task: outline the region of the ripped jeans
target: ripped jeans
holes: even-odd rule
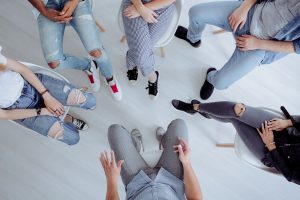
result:
[[[44,116],[39,116],[33,117],[20,120],[16,120],[16,122],[32,130],[41,134],[41,135],[48,136],[49,130],[56,122],[60,123],[63,129],[63,136],[56,138],[56,139],[65,143],[71,145],[78,143],[79,139],[79,135],[78,130],[74,127],[72,123],[67,123],[63,122],[60,118],[52,116]],[[74,86],[62,80],[57,79],[46,75],[40,74],[35,74],[43,84],[49,91],[49,93],[61,103],[66,107],[68,98],[72,90],[76,89]],[[21,96],[14,104],[6,109],[29,109],[40,108],[45,107],[42,96],[38,92],[37,90],[26,81],[25,82]],[[90,93],[83,93],[84,97],[85,95],[86,100],[84,103],[73,106],[80,107],[86,109],[92,109],[96,104],[96,100],[94,96]]]
[[[63,40],[65,28],[67,24],[52,21],[41,14],[40,14],[37,19],[42,49],[46,60],[48,64],[52,62],[58,62],[57,69],[67,69],[86,70],[90,68],[90,60],[87,58],[81,58],[76,56],[65,54],[63,48]],[[112,65],[110,60],[101,42],[100,37],[100,33],[97,27],[92,13],[90,0],[84,0],[79,3],[72,16],[73,18],[69,23],[74,29],[77,33],[83,44],[87,52],[91,53],[92,51],[97,50],[101,51],[100,57],[92,57],[99,67],[102,74],[105,78],[111,78],[113,75]],[[61,11],[68,0],[48,0],[45,8]]]

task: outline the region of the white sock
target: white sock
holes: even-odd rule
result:
[[[157,75],[156,75],[155,71],[153,72],[148,75],[148,79],[151,83],[155,83],[157,79]]]
[[[7,60],[5,56],[3,56],[1,52],[2,50],[2,46],[0,46],[0,64],[5,65],[7,64]]]

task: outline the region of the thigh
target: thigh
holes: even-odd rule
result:
[[[237,133],[248,148],[255,156],[255,157],[261,161],[265,156],[266,149],[264,144],[259,134],[256,129],[248,125],[236,120],[233,120],[232,123],[235,128],[237,132]]]
[[[122,166],[121,174],[124,185],[126,186],[139,171],[148,168],[147,164],[137,150],[134,144],[129,132],[123,127],[119,125],[113,125],[109,127],[108,132],[108,138],[111,149],[115,152],[116,160],[117,163],[120,160],[124,160],[124,162]]]
[[[228,18],[233,11],[240,6],[242,2],[236,1],[223,1],[225,2],[220,1],[222,2],[217,2],[201,3],[194,6],[189,10],[189,15],[190,19],[194,22],[200,22],[206,24],[214,25],[231,32],[232,30],[229,23]]]
[[[77,7],[73,14],[73,18],[70,22],[70,23],[75,30],[79,36],[85,48],[88,52],[98,49],[102,50],[103,48],[101,43],[100,42],[100,33],[96,25],[94,17],[92,13],[91,4],[90,6],[90,1],[86,0],[81,2],[80,2]]]
[[[45,136],[48,136],[48,132],[55,122],[59,121],[59,118],[50,116],[36,116],[38,117],[25,118],[27,119],[20,120],[16,120],[16,122],[38,133]]]
[[[184,138],[182,139],[188,140],[188,132],[187,127],[185,123],[182,119],[177,119],[173,121],[172,121],[168,127],[168,128],[162,139],[162,145],[164,149],[161,157],[156,167],[158,167],[158,168],[162,167],[178,178],[182,180],[183,178],[183,168],[178,156],[174,151],[174,145],[178,145],[179,143],[179,137]]]
[[[76,88],[72,85],[63,80],[58,79],[47,75],[41,74],[36,74],[45,87],[49,90],[50,94],[55,98],[61,103],[64,105],[67,105],[67,100],[70,93],[72,89]]]
[[[48,63],[52,61],[58,60],[62,60],[64,58],[63,47],[63,39],[65,27],[65,24],[55,22],[50,20],[44,16],[40,14],[37,20],[38,22],[39,33],[40,37],[41,45],[44,55],[45,58]]]
[[[155,11],[159,16],[157,18],[158,22],[156,23],[150,23],[149,26],[149,32],[150,34],[152,47],[154,47],[161,37],[168,29],[170,25],[174,15],[174,13],[176,9],[174,4],[171,4],[171,5],[165,8]]]

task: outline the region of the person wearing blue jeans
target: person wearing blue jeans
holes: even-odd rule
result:
[[[13,120],[22,125],[42,135],[50,137],[71,145],[78,143],[79,139],[79,134],[78,130],[85,130],[89,127],[84,121],[76,118],[68,114],[66,116],[64,106],[74,106],[86,109],[93,109],[96,105],[96,98],[90,93],[84,92],[63,80],[39,73],[35,74],[24,65],[14,60],[4,57],[1,53],[1,46],[0,49],[0,119]]]
[[[233,54],[226,64],[221,69],[217,70],[214,68],[208,68],[206,79],[200,91],[200,98],[207,99],[212,95],[214,88],[221,90],[228,88],[232,84],[246,75],[256,67],[262,64],[268,64],[283,57],[289,53],[300,53],[300,32],[298,30],[300,26],[300,2],[296,0],[287,1],[283,0],[246,0],[244,1],[231,1],[203,3],[193,6],[189,11],[189,29],[179,26],[175,34],[177,37],[186,41],[194,47],[199,47],[201,43],[201,36],[206,24],[215,25],[227,31],[234,33],[236,44],[236,48]],[[274,24],[276,21],[276,27]]]
[[[103,77],[104,77],[112,95],[117,101],[122,99],[121,89],[118,85],[117,79],[113,76],[113,71],[111,62],[100,40],[100,34],[92,14],[92,6],[90,0],[48,0],[45,5],[41,0],[29,0],[34,7],[40,12],[37,19],[42,49],[46,60],[49,66],[53,69],[57,68],[62,69],[73,69],[85,71],[89,78],[92,87],[95,92],[100,89],[99,68]],[[83,44],[91,59],[85,58],[81,58],[76,56],[65,54],[63,48],[63,40],[65,28],[67,24],[71,25],[77,33]]]

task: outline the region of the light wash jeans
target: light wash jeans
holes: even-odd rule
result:
[[[190,41],[195,42],[201,39],[201,36],[206,24],[214,25],[219,27],[227,31],[232,32],[232,30],[229,23],[228,18],[233,11],[240,6],[242,2],[236,1],[228,1],[224,2],[219,2],[203,3],[193,6],[189,11],[189,22],[188,33],[187,37]],[[227,63],[219,70],[213,71],[209,73],[207,79],[215,88],[220,90],[228,88],[232,84],[246,75],[254,69],[255,67],[260,65],[264,59],[266,52],[262,50],[242,51],[236,48],[233,54]],[[253,13],[254,9],[252,8],[248,14],[247,21],[242,29],[238,29],[234,35],[235,37],[240,35],[246,34],[250,35],[250,27]]]
[[[63,50],[63,40],[66,24],[58,23],[50,20],[41,14],[37,17],[40,36],[41,44],[45,59],[49,63],[55,61],[59,61],[60,63],[58,67],[61,69],[69,69],[86,70],[90,68],[90,62],[88,58],[81,58],[74,56],[65,54]],[[81,40],[87,52],[90,52],[94,50],[100,50],[102,54],[99,58],[93,57],[93,60],[95,60],[99,67],[102,74],[105,78],[110,78],[113,76],[113,72],[111,62],[106,53],[100,39],[100,34],[95,22],[94,18],[92,14],[90,2],[89,0],[85,0],[81,2],[80,1],[72,16],[74,18],[70,21],[70,25],[74,28]],[[46,7],[57,10],[62,10],[67,0],[48,0]]]
[[[44,116],[39,116],[33,117],[20,120],[15,120],[20,124],[41,134],[42,135],[47,136],[50,129],[58,120],[60,122],[64,130],[63,137],[57,139],[69,145],[77,144],[79,140],[79,135],[78,130],[74,127],[72,123],[68,123],[62,122],[58,117],[50,116]],[[70,93],[76,87],[66,82],[46,75],[40,74],[35,74],[43,84],[49,91],[49,93],[61,103],[66,106],[68,97]],[[15,109],[27,109],[40,108],[45,107],[44,104],[43,99],[36,89],[26,81],[23,88],[22,94],[18,100],[14,104],[8,108],[8,110]],[[96,105],[96,100],[92,93],[83,93],[86,98],[85,103],[75,106],[86,109],[90,109]]]

